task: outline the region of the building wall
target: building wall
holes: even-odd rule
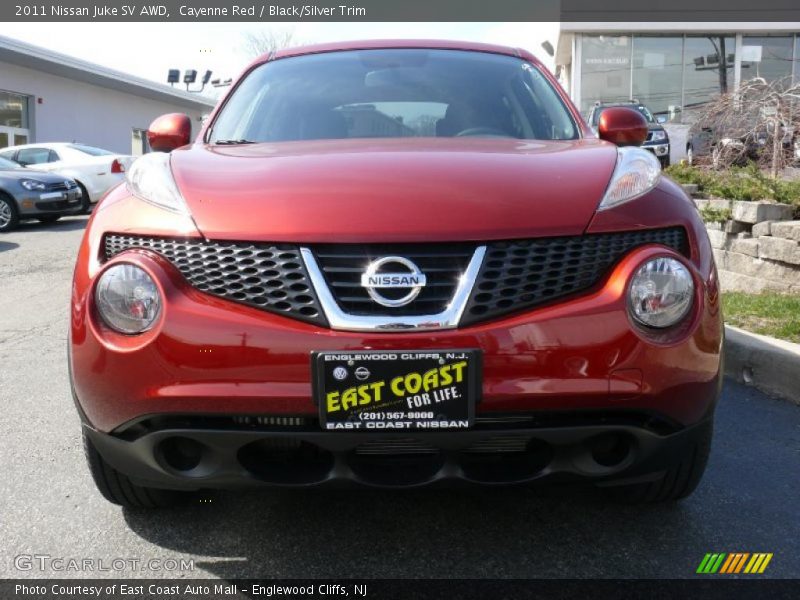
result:
[[[125,154],[131,154],[132,129],[146,129],[154,118],[164,113],[181,112],[188,114],[193,121],[193,136],[199,129],[201,116],[204,111],[189,109],[176,103],[162,102],[72,80],[9,64],[0,62],[0,89],[26,95],[32,96],[30,120],[31,142],[81,142]]]

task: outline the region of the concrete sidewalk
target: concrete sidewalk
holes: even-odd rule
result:
[[[749,332],[726,324],[725,357],[725,374],[739,382],[751,385],[764,392],[793,402],[800,405],[800,345]]]

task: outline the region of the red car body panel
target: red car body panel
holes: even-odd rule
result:
[[[196,146],[174,152],[171,167],[200,231],[210,239],[235,239],[255,241],[326,242],[469,241],[529,237],[533,231],[537,236],[580,235],[596,211],[597,199],[604,192],[617,160],[614,146],[593,139],[563,142],[403,138],[367,140],[330,140],[224,147]],[[582,163],[582,176],[575,179],[572,159]]]
[[[652,339],[632,326],[625,307],[627,282],[633,269],[652,253],[675,255],[672,251],[656,246],[643,247],[629,254],[597,289],[588,294],[462,330],[419,333],[357,333],[329,330],[209,296],[193,289],[170,263],[147,251],[133,251],[112,260],[133,262],[148,270],[160,286],[167,301],[158,325],[148,333],[134,337],[117,334],[103,325],[94,306],[92,283],[100,269],[101,238],[105,232],[123,230],[154,235],[173,235],[182,227],[188,237],[200,235],[185,230],[191,225],[175,217],[160,229],[153,226],[155,213],[163,212],[129,196],[123,186],[111,193],[93,217],[80,251],[74,280],[71,341],[74,384],[87,418],[96,427],[107,432],[140,415],[186,413],[211,414],[317,414],[311,396],[309,353],[313,350],[453,348],[475,347],[483,350],[483,398],[477,412],[592,409],[613,407],[653,411],[682,423],[695,422],[711,409],[718,383],[722,336],[719,299],[711,251],[696,210],[674,184],[666,180],[655,191],[620,208],[598,214],[591,224],[590,230],[616,230],[631,226],[629,214],[638,226],[683,225],[691,241],[691,264],[698,290],[693,319],[671,338]],[[661,220],[656,205],[671,216],[668,224]],[[535,226],[527,234],[538,235]]]

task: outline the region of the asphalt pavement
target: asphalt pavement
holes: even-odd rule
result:
[[[65,356],[72,266],[86,219],[76,217],[48,226],[24,224],[19,231],[0,235],[0,452],[0,577],[259,577],[282,578],[328,577],[477,578],[581,577],[691,577],[707,552],[767,552],[775,554],[763,577],[795,578],[800,576],[800,407],[728,381],[717,412],[714,446],[705,478],[693,496],[677,504],[634,507],[611,504],[594,491],[577,488],[516,488],[460,490],[214,493],[187,507],[159,512],[126,511],[106,502],[94,488],[83,460],[78,417],[70,399]],[[194,569],[177,567],[170,560],[193,562]],[[84,570],[70,570],[70,558],[82,562]]]

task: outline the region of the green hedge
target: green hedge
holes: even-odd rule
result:
[[[772,179],[755,165],[744,167],[733,167],[729,170],[717,171],[677,163],[664,171],[678,183],[697,184],[707,197],[749,201],[770,200],[800,206],[800,180],[789,181],[781,179]]]

